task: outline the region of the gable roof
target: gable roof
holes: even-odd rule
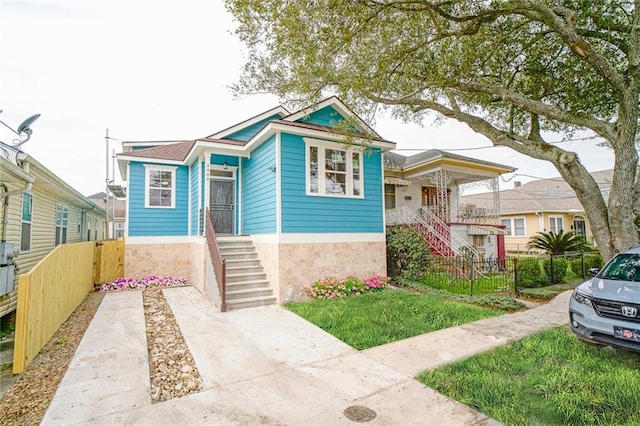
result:
[[[520,185],[516,182],[517,186],[512,189],[499,191],[501,215],[523,214],[537,212],[584,212],[584,208],[569,185],[560,177],[536,180]],[[478,207],[493,208],[493,193],[484,193],[464,196],[460,197],[460,205],[474,205]],[[609,169],[591,173],[600,188],[604,198],[608,199],[614,170]]]
[[[499,170],[503,173],[513,172],[516,168],[509,166],[464,156],[436,149],[431,149],[407,156],[394,152],[389,151],[384,153],[384,161],[385,169],[391,171],[405,171],[414,167],[420,166],[440,160],[447,159],[456,160],[472,164],[482,165]]]
[[[332,96],[311,106],[304,108],[289,115],[283,118],[284,121],[288,121],[297,122],[316,111],[318,111],[326,107],[331,106],[343,116],[351,120],[360,127],[360,130],[364,133],[372,134],[376,138],[382,139],[380,135],[357,115],[354,111],[345,104],[336,96]]]
[[[161,145],[139,150],[127,152],[126,157],[152,158],[161,160],[184,161],[196,142],[194,139],[193,141],[187,141],[177,142],[166,145]]]
[[[202,139],[212,138],[210,139],[222,139],[246,128],[254,125],[270,117],[277,116],[284,117],[290,114],[287,109],[280,105],[276,107],[254,116],[248,119],[219,131],[208,136]]]
[[[249,157],[252,150],[263,143],[276,132],[284,131],[299,135],[337,141],[345,141],[349,136],[334,128],[323,125],[294,120],[301,112],[291,114],[283,107],[277,107],[207,137],[185,141],[129,141],[123,142],[124,152],[117,155],[121,177],[126,178],[126,162],[143,159],[162,163],[175,164],[188,164],[204,152],[214,150],[219,154]],[[371,144],[384,150],[395,148],[395,143],[381,138],[376,132],[370,133],[361,132],[351,136],[354,144]],[[353,114],[338,98],[332,97],[316,105],[330,106]],[[231,139],[230,136],[240,135],[248,139]],[[134,147],[141,148],[133,151]],[[279,116],[283,118],[273,118]]]

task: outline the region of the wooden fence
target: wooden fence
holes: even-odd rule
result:
[[[94,283],[107,281],[123,275],[123,267],[124,239],[114,241],[86,242],[59,245],[27,273],[19,275],[13,367],[13,374],[21,373],[63,323],[94,288]]]
[[[93,283],[103,283],[112,281],[124,275],[124,238],[116,240],[111,240],[96,242],[94,262]]]

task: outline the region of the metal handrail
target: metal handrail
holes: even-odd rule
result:
[[[218,246],[213,223],[208,208],[205,209],[205,235],[208,247],[220,293],[221,303],[221,312],[227,312],[226,299],[226,262],[222,257]]]
[[[454,255],[460,255],[463,247],[467,247],[467,250],[477,255],[477,249],[470,245],[462,238],[453,232],[446,223],[442,221],[430,212],[421,217],[414,212],[407,206],[402,206],[401,208],[392,210],[387,210],[386,215],[386,221],[388,225],[399,224],[405,224],[413,226],[425,236],[433,249],[442,256],[447,257]]]

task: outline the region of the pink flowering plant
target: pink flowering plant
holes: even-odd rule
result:
[[[119,291],[133,289],[143,289],[149,287],[169,287],[182,286],[188,284],[188,280],[183,277],[161,276],[152,275],[145,278],[141,278],[137,279],[133,278],[127,278],[121,277],[111,282],[105,283],[100,286],[99,291],[105,292],[106,291]]]
[[[341,279],[333,278],[328,278],[314,282],[311,286],[304,287],[303,290],[308,297],[314,299],[330,299],[381,291],[384,289],[389,281],[389,277],[376,275],[366,278],[363,280],[351,275]]]

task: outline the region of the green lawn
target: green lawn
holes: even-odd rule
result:
[[[507,313],[506,311],[486,308],[431,295],[420,294],[399,290],[388,290],[381,292],[328,300],[317,299],[306,302],[291,303],[284,306],[290,310],[355,348],[361,350],[433,331]]]
[[[556,328],[487,353],[431,371],[422,372],[417,379],[426,385],[450,397],[473,407],[506,425],[579,425],[588,424],[611,425],[640,425],[640,354],[587,344],[576,339],[567,328]]]

